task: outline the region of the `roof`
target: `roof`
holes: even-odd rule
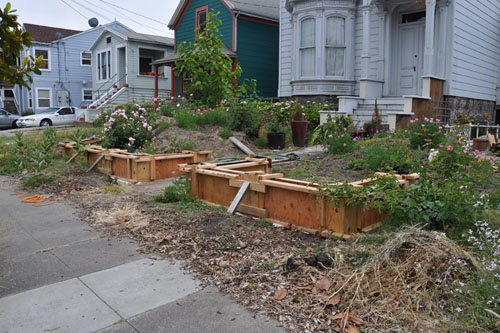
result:
[[[280,0],[220,0],[234,12],[239,12],[246,15],[272,21],[279,22],[280,12],[279,13],[280,5]],[[173,30],[185,7],[189,2],[189,0],[181,0],[174,13],[168,25]]]
[[[125,37],[124,39],[136,41],[146,42],[150,43],[163,44],[170,46],[174,46],[174,39],[172,38],[162,36],[145,34],[135,32],[131,31],[127,32],[128,31],[120,31],[112,29],[107,29],[110,31],[121,36]]]
[[[25,31],[29,33],[33,37],[35,42],[50,43],[57,40],[56,33],[59,32],[65,37],[66,37],[80,33],[81,31],[66,29],[62,28],[45,26],[33,24],[25,23],[24,26]]]
[[[180,58],[177,53],[173,55],[168,57],[156,60],[151,63],[154,65],[164,65],[171,64],[178,60],[183,60],[183,58]],[[236,58],[237,54],[225,46],[223,44],[222,49],[222,53],[227,55],[231,58]]]
[[[89,50],[93,49],[94,47],[99,41],[105,33],[111,33],[118,36],[123,39],[127,41],[135,41],[148,43],[155,44],[160,44],[165,46],[169,46],[174,47],[174,39],[172,38],[161,36],[145,34],[138,33],[131,31],[126,31],[110,29],[104,29],[99,36],[90,47]]]

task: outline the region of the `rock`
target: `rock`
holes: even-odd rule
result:
[[[326,267],[332,267],[334,262],[332,258],[329,254],[323,252],[319,252],[316,256],[316,260],[320,263]]]
[[[300,265],[300,264],[296,258],[288,258],[288,259],[285,266],[286,270],[289,271],[293,270],[299,267]]]

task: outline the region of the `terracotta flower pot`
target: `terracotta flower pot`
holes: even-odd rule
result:
[[[300,147],[304,147],[306,142],[307,128],[308,122],[306,121],[293,121],[292,119],[291,123],[292,133],[292,137],[294,146]]]

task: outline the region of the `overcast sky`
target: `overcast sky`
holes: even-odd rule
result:
[[[105,24],[115,20],[119,21],[139,33],[152,34],[173,37],[173,32],[168,29],[167,25],[175,10],[180,0],[43,0],[0,0],[2,10],[9,1],[17,11],[18,19],[21,24],[28,23],[78,30],[85,30],[89,28],[88,19],[96,16],[101,24]]]

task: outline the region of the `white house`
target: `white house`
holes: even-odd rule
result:
[[[487,113],[490,118],[495,119],[495,105],[500,105],[500,0],[281,0],[279,96],[333,99],[338,99],[340,111],[366,120],[371,117],[376,99],[386,121],[389,114],[413,113],[417,116],[433,114],[436,105],[446,105],[453,112],[473,109],[475,113]]]

